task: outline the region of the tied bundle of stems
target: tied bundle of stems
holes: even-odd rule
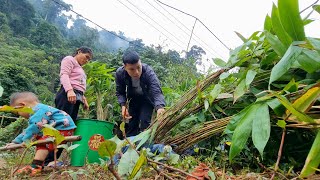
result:
[[[193,106],[193,107],[189,109],[185,109],[197,96],[199,91],[201,92],[207,88],[212,84],[217,82],[219,80],[219,76],[224,72],[228,70],[229,69],[222,69],[210,75],[196,86],[191,89],[181,97],[181,99],[170,108],[163,114],[155,119],[150,128],[152,128],[153,125],[158,124],[157,131],[156,129],[154,141],[157,143],[162,143],[163,137],[176,125],[185,117],[191,113],[197,112],[198,111],[202,109],[202,105]]]
[[[179,153],[180,153],[184,151],[188,148],[197,143],[207,139],[214,135],[218,134],[223,132],[228,124],[232,117],[225,117],[227,118],[218,119],[206,122],[204,122],[197,126],[173,137],[168,139],[166,139],[165,144],[173,144],[177,146],[178,147],[174,150]]]

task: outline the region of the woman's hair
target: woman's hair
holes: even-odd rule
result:
[[[129,51],[126,51],[123,55],[122,59],[124,64],[134,64],[138,62],[140,58],[137,52],[132,50],[127,50]]]
[[[83,46],[77,49],[76,50],[73,54],[72,56],[76,56],[79,52],[84,53],[88,53],[92,56],[90,57],[93,58],[93,53],[92,49],[88,48],[90,47]]]
[[[31,92],[27,92],[28,91],[24,92],[18,92],[11,94],[10,99],[10,105],[14,105],[18,102],[16,101],[20,101],[23,100],[21,101],[32,102],[39,102],[39,100],[37,96],[33,93]]]

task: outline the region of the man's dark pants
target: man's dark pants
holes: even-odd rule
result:
[[[137,96],[139,97],[132,98],[130,101],[129,106],[129,113],[132,117],[133,118],[129,120],[129,123],[126,123],[125,127],[126,135],[127,137],[134,136],[138,134],[147,128],[148,128],[151,122],[152,115],[153,111],[153,106],[148,100],[141,96]]]

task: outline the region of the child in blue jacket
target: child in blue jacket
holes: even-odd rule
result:
[[[17,108],[28,107],[32,108],[34,112],[33,114],[22,112],[18,112],[16,113],[25,118],[29,119],[28,123],[28,127],[19,135],[11,143],[19,144],[23,143],[29,140],[43,140],[49,137],[47,136],[43,136],[42,131],[43,125],[47,124],[51,125],[60,132],[63,136],[72,136],[76,126],[72,119],[67,113],[63,111],[47,105],[40,103],[37,96],[31,92],[19,92],[11,95],[10,98],[10,105]],[[36,150],[35,156],[31,164],[22,168],[16,172],[20,174],[24,173],[32,175],[32,176],[40,173],[42,170],[45,158],[46,158],[49,152],[54,150],[53,144],[37,145]]]

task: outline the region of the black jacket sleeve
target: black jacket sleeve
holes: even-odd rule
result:
[[[124,73],[125,69],[124,71],[123,67],[121,67],[117,69],[115,78],[116,82],[116,95],[118,99],[118,103],[122,106],[124,106],[126,102],[126,87]]]
[[[164,96],[161,89],[160,82],[157,77],[157,76],[154,71],[149,65],[146,73],[148,74],[147,79],[148,82],[150,86],[149,88],[149,92],[155,108],[157,111],[160,107],[161,108],[165,107],[165,101]]]

